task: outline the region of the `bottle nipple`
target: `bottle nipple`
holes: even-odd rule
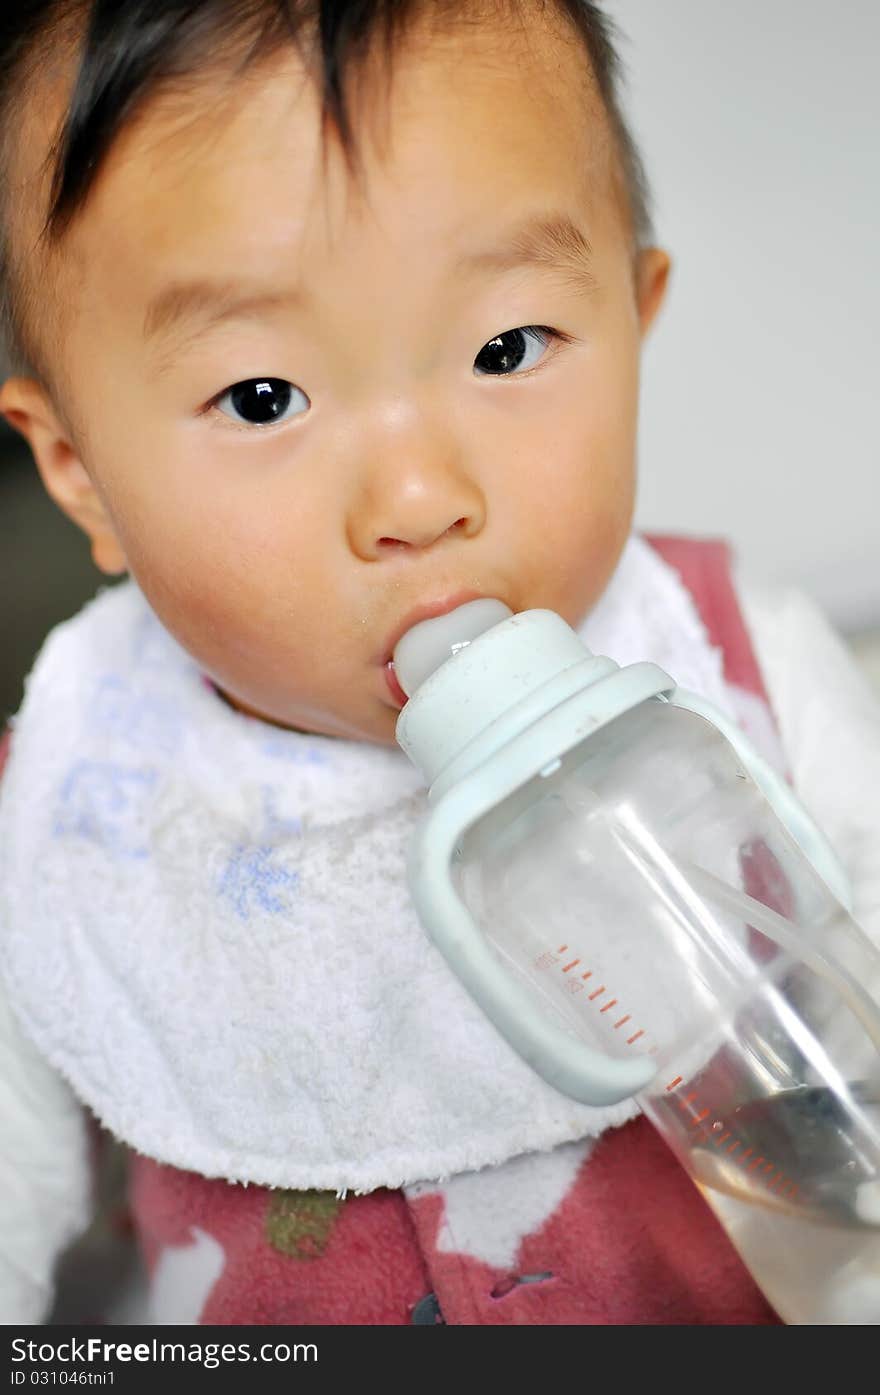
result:
[[[486,631],[512,616],[514,612],[500,600],[485,598],[468,602],[445,614],[418,623],[405,633],[396,645],[393,655],[394,668],[399,684],[408,697],[449,658],[463,649]]]

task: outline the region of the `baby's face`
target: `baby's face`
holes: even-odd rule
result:
[[[515,610],[549,606],[576,624],[600,595],[619,557],[632,516],[639,346],[650,288],[640,298],[621,200],[615,193],[607,122],[587,86],[583,48],[573,41],[532,33],[530,45],[475,28],[398,51],[388,105],[365,93],[354,114],[365,168],[361,194],[332,141],[323,166],[317,98],[292,53],[241,80],[234,105],[206,85],[204,113],[157,103],[117,143],[85,209],[67,234],[63,371],[78,447],[123,558],[161,619],[237,707],[287,726],[390,743],[400,703],[386,669],[395,642],[410,623],[476,596],[499,597]]]

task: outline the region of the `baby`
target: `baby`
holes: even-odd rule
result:
[[[480,595],[556,611],[618,662],[650,658],[736,715],[792,778],[847,862],[858,902],[879,844],[856,782],[877,748],[877,715],[838,642],[801,597],[740,605],[722,546],[632,536],[640,344],[664,299],[670,260],[654,243],[639,158],[620,110],[611,30],[598,5],[574,0],[434,4],[203,0],[35,0],[2,26],[3,295],[15,370],[0,392],[0,411],[26,437],[49,495],[87,535],[98,568],[128,577],[51,635],[29,681],[0,791],[0,1107],[5,1140],[0,1178],[0,1318],[44,1321],[58,1255],[89,1217],[90,1117],[130,1147],[131,1209],[149,1277],[153,1321],[219,1323],[745,1323],[777,1320],[699,1194],[631,1102],[607,1110],[575,1105],[538,1080],[484,1021],[421,932],[405,892],[405,847],[426,801],[419,779],[393,741],[403,697],[390,656],[408,626]],[[798,687],[811,657],[834,699]]]

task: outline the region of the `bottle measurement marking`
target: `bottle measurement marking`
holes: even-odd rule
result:
[[[713,1111],[698,1106],[698,1092],[693,1091],[678,1099],[679,1108],[685,1113],[691,1115],[690,1125],[694,1132],[693,1137],[695,1142],[702,1143],[712,1142],[713,1146],[720,1148],[725,1145],[724,1151],[731,1157],[743,1146],[742,1140],[735,1137],[732,1129],[724,1129],[723,1121],[716,1118],[707,1124]],[[748,1147],[734,1161],[755,1177],[763,1179],[769,1191],[793,1200],[799,1196],[799,1189],[776,1164],[762,1155],[754,1156],[754,1148]],[[667,1094],[683,1083],[683,1077],[679,1075],[666,1085]]]
[[[569,951],[569,945],[565,943],[554,952],[549,949],[543,951],[534,959],[535,967],[539,969],[547,969],[555,967],[561,957]],[[593,971],[588,969],[577,979],[567,981],[566,989],[573,995],[582,990],[583,983],[593,976]],[[607,985],[603,983],[587,995],[587,1002],[594,1002],[607,992]],[[567,975],[583,961],[577,957],[560,966],[560,972]],[[643,1028],[638,1028],[625,1041],[629,1047],[646,1035]],[[632,1022],[632,1015],[626,1013],[613,1023],[614,1030],[618,1030],[628,1023]],[[612,997],[602,1006],[598,1008],[600,1015],[620,1004],[616,997]],[[655,1046],[649,1050],[649,1055],[656,1051]]]

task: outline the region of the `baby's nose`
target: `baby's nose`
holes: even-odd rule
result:
[[[479,533],[485,524],[486,506],[482,490],[460,460],[439,449],[430,448],[408,452],[402,460],[398,452],[392,452],[373,468],[366,471],[349,515],[348,526],[349,543],[356,554],[366,560],[376,560],[396,549],[425,550],[447,537],[472,537]]]

